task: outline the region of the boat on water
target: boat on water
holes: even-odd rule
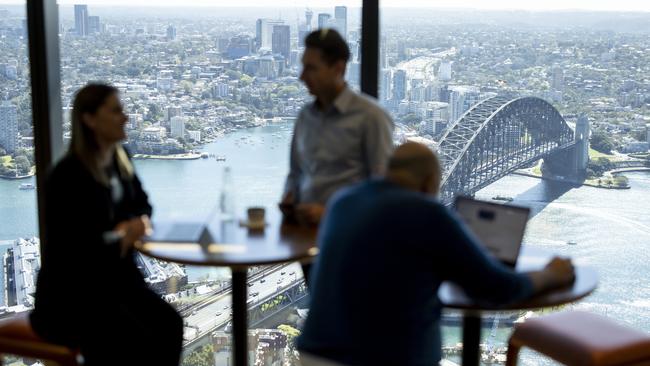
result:
[[[35,189],[35,186],[33,184],[29,183],[24,183],[19,186],[20,191],[21,190],[31,190]]]
[[[506,196],[497,195],[497,196],[492,197],[492,200],[500,201],[504,201],[509,202],[513,201],[513,199],[512,197]]]
[[[578,243],[576,241],[570,240],[568,242],[567,240],[567,245],[577,245]]]
[[[202,159],[207,159],[209,156],[209,154],[207,153],[202,153],[201,156]]]
[[[217,161],[226,161],[226,157],[224,156],[216,156],[215,159]]]

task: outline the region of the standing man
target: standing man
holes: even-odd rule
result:
[[[322,217],[326,203],[333,193],[341,188],[373,176],[384,173],[388,159],[393,149],[392,135],[394,126],[390,117],[376,102],[374,98],[355,92],[348,87],[344,79],[347,63],[350,57],[349,48],[339,33],[331,29],[323,28],[310,33],[305,40],[305,49],[302,59],[303,69],[300,77],[315,99],[302,108],[295,123],[290,156],[290,171],[286,181],[284,194],[280,206],[284,215],[304,224],[317,225]],[[303,265],[304,277],[308,279],[310,265]]]
[[[305,40],[305,50],[302,58],[303,70],[300,77],[315,99],[303,107],[296,119],[291,147],[290,167],[281,204],[284,216],[293,216],[301,223],[318,224],[324,211],[325,204],[333,193],[343,187],[383,173],[393,148],[392,136],[394,125],[388,114],[369,96],[355,92],[348,87],[344,78],[350,51],[345,41],[336,30],[324,28],[310,33]]]

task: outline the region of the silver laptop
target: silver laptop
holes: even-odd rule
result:
[[[529,208],[504,204],[500,204],[472,199],[467,197],[460,196],[455,199],[455,209],[467,226],[491,254],[503,263],[513,268],[515,267],[520,250],[530,212]]]
[[[218,213],[219,205],[216,205],[203,222],[190,220],[180,221],[152,221],[153,233],[145,238],[145,241],[156,242],[181,243],[198,243],[202,245],[208,245],[215,242],[214,238],[209,228],[209,224]]]

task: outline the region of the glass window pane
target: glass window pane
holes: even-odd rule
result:
[[[2,260],[0,303],[0,318],[7,318],[29,310],[33,308],[36,277],[40,268],[40,244],[38,232],[35,170],[33,140],[33,129],[31,107],[31,86],[25,2],[0,1],[0,253]],[[22,361],[20,357],[7,355],[4,361],[9,363]]]
[[[650,291],[646,284],[648,255],[645,246],[650,235],[650,217],[646,214],[650,185],[648,171],[649,115],[647,72],[650,68],[648,14],[648,5],[630,1],[613,3],[572,1],[539,3],[463,1],[453,5],[468,9],[451,9],[434,2],[385,0],[381,9],[381,47],[380,98],[396,119],[399,140],[417,140],[439,150],[459,126],[471,127],[471,122],[484,122],[490,113],[477,120],[463,114],[487,99],[509,101],[521,97],[541,98],[546,102],[545,116],[533,115],[516,117],[523,127],[492,123],[495,138],[480,146],[467,139],[468,153],[446,161],[447,174],[452,174],[451,165],[457,161],[501,167],[499,171],[488,171],[482,179],[478,172],[479,165],[472,165],[472,174],[460,181],[466,189],[452,193],[474,194],[480,199],[526,206],[533,209],[523,244],[573,258],[577,264],[594,266],[601,276],[598,291],[580,302],[564,307],[586,310],[605,315],[643,331],[650,331],[648,296]],[[564,119],[556,126],[569,126],[575,133],[576,151],[560,157],[543,156],[542,149],[528,155],[523,149],[541,125],[549,126],[553,119],[545,120],[556,109]],[[502,357],[512,323],[522,317],[539,314],[523,312],[488,317],[491,327],[483,330],[483,344]],[[459,362],[461,336],[458,314],[446,313],[442,317],[444,358]],[[538,355],[524,354],[524,364],[545,364]],[[576,171],[573,164],[580,165],[589,154],[587,169]],[[613,169],[634,166],[630,171],[611,174]],[[531,104],[521,103],[516,110],[520,113]],[[579,140],[589,138],[590,150]],[[550,146],[558,140],[542,137]],[[449,158],[449,149],[439,153]]]
[[[75,92],[86,83],[93,81],[109,82],[119,88],[125,109],[129,115],[127,146],[133,156],[136,170],[154,208],[154,220],[208,220],[215,211],[232,210],[239,219],[250,206],[264,206],[272,219],[279,215],[276,206],[281,197],[288,168],[289,148],[295,118],[301,108],[312,99],[299,79],[304,36],[318,27],[319,16],[325,26],[335,28],[345,33],[353,55],[346,77],[351,87],[359,89],[360,1],[343,1],[335,5],[285,3],[279,8],[267,8],[266,3],[252,2],[239,9],[227,6],[184,7],[184,2],[168,1],[158,7],[144,1],[135,7],[105,6],[99,1],[88,1],[81,5],[63,1],[60,7],[61,35],[61,71],[65,142],[69,141],[71,103]],[[147,280],[181,312],[185,319],[186,352],[183,365],[204,365],[203,360],[213,358],[216,365],[226,365],[231,359],[230,333],[231,329],[230,271],[226,269],[171,265],[140,256]],[[302,285],[302,272],[298,263],[280,266],[252,268],[250,274],[249,300],[256,305],[250,316],[252,357],[273,359],[275,363],[293,356],[291,338],[300,321],[295,309],[305,307],[304,292],[294,303],[281,302],[286,291]]]
[[[0,218],[0,252],[3,256],[3,269],[0,273],[3,290],[0,294],[1,317],[30,309],[33,305],[33,296],[35,277],[40,267],[37,217],[35,167],[34,163],[33,132],[31,108],[31,86],[25,3],[7,2],[3,0],[0,4]]]

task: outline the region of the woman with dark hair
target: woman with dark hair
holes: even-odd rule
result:
[[[124,127],[128,119],[123,111],[116,87],[100,84],[89,84],[77,92],[72,110],[72,137],[68,153],[51,171],[46,182],[45,227],[42,265],[38,278],[34,311],[30,320],[35,331],[46,340],[80,349],[86,366],[103,365],[178,365],[182,346],[182,319],[173,308],[148,288],[135,262],[133,243],[142,237],[148,229],[152,209],[127,154],[119,143],[126,137]]]

